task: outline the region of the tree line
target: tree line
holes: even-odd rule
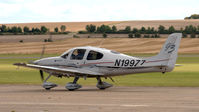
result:
[[[166,26],[160,25],[156,30],[154,27],[150,27],[144,28],[146,27],[136,28],[131,28],[131,26],[127,26],[123,29],[118,29],[115,25],[111,26],[107,25],[95,26],[97,25],[89,24],[91,25],[86,25],[85,29],[87,30],[83,31],[80,31],[77,33],[82,34],[88,34],[92,33],[101,34],[105,35],[102,37],[107,37],[106,33],[107,34],[128,34],[130,38],[138,37],[138,38],[142,36],[148,38],[152,37],[153,38],[158,38],[159,36],[159,34],[170,34],[176,32],[183,33],[183,37],[187,37],[188,34],[190,34],[192,38],[195,38],[198,33],[199,35],[199,25],[197,26],[190,25],[180,29],[181,30],[177,30],[174,26],[170,26],[169,28],[164,27]],[[0,35],[9,34],[22,34],[26,35],[43,34],[67,34],[70,32],[66,31],[66,26],[64,25],[59,26],[61,27],[55,27],[53,32],[50,32],[48,28],[44,26],[42,26],[39,28],[30,28],[26,26],[25,25],[22,29],[20,26],[7,27],[6,25],[1,25],[0,28]]]
[[[156,35],[163,34],[170,34],[175,32],[182,33],[183,33],[183,37],[187,37],[187,34],[189,34],[193,35],[194,38],[194,35],[199,34],[199,26],[195,27],[197,26],[190,25],[185,27],[186,28],[180,28],[182,29],[178,30],[173,26],[168,27],[170,28],[166,28],[165,26],[161,25],[156,29],[154,27],[150,27],[144,28],[146,27],[141,27],[140,29],[136,28],[131,28],[131,26],[127,26],[123,29],[118,30],[116,26],[114,24],[111,28],[109,25],[104,25],[104,24],[100,26],[98,26],[98,27],[92,24],[88,25],[86,25],[85,29],[87,30],[83,31],[79,31],[80,34],[95,33],[100,33],[104,34],[102,33],[113,34],[120,34],[139,35],[137,36],[138,38],[140,34],[153,34],[154,37],[159,37]],[[145,35],[146,37],[148,36],[146,35]]]
[[[85,31],[79,31],[79,33],[111,33],[109,34],[113,33],[114,35],[114,33],[118,34],[122,33],[120,34],[136,33],[138,32],[142,34],[170,34],[176,32],[178,32],[188,34],[193,34],[191,33],[199,34],[199,24],[197,27],[192,25],[187,26],[184,28],[179,29],[181,30],[177,30],[173,27],[175,26],[170,26],[168,29],[166,28],[162,25],[160,25],[156,30],[154,27],[150,27],[144,28],[146,27],[141,27],[140,29],[136,28],[131,28],[130,26],[126,26],[124,29],[118,30],[117,31],[117,27],[114,25],[111,27],[107,25],[103,25],[96,27],[95,25],[91,24],[89,25],[87,25],[85,29],[87,30]]]
[[[183,18],[186,20],[187,19],[199,19],[199,14],[192,14],[191,16]]]
[[[0,35],[7,34],[13,34],[17,35],[18,34],[30,35],[34,34],[32,35],[37,34],[49,34],[47,33],[54,34],[66,34],[69,32],[66,32],[66,27],[65,25],[61,25],[61,26],[60,28],[56,27],[54,28],[54,32],[50,32],[48,28],[44,26],[42,26],[39,28],[36,27],[30,28],[26,26],[23,27],[23,28],[19,26],[8,27],[5,25],[1,25],[0,28]]]

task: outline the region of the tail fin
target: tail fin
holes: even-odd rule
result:
[[[178,50],[180,43],[180,42],[182,35],[181,33],[174,33],[170,35],[169,36],[167,40],[163,46],[161,50],[158,55],[157,55],[148,59],[151,61],[151,60],[157,60],[156,62],[158,63],[153,63],[156,65],[163,66],[167,67],[165,68],[165,72],[169,72],[173,70],[175,66],[176,61],[178,56]],[[152,61],[154,62],[156,61]]]

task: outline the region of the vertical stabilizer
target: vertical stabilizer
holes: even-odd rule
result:
[[[161,59],[168,59],[168,61],[165,61],[162,65],[168,66],[167,67],[167,71],[172,71],[175,66],[176,61],[178,56],[178,50],[180,43],[182,35],[181,33],[174,33],[170,35],[169,36],[167,40],[163,46],[161,50],[157,56],[155,56],[156,58]]]

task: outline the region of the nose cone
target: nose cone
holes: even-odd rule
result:
[[[50,58],[45,58],[38,60],[34,61],[33,64],[38,65],[52,65],[56,64],[61,61],[62,61],[61,58],[57,57],[48,57]]]
[[[37,61],[33,61],[32,64],[39,65],[41,62],[41,60],[35,60]]]

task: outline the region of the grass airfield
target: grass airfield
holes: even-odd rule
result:
[[[181,66],[175,67],[174,71],[169,73],[161,74],[163,73],[151,73],[137,74],[122,76],[114,77],[112,78],[116,81],[114,82],[113,82],[109,79],[102,79],[105,81],[117,86],[143,86],[164,87],[199,87],[199,55],[195,54],[189,54],[185,55],[179,55],[179,57],[176,64],[180,64],[184,66]],[[2,54],[0,59],[0,84],[32,84],[39,85],[42,83],[40,77],[39,71],[34,69],[25,68],[13,66],[12,64],[18,62],[26,62],[26,63],[31,60],[37,60],[32,58],[28,58],[22,59],[17,57],[37,57],[41,56],[39,54],[29,55],[6,54]],[[72,78],[67,78],[63,77],[63,78],[52,77],[47,81],[53,82],[57,84],[64,85],[69,82],[70,82],[74,79]],[[95,80],[97,79],[91,79],[89,78],[85,80],[82,77],[78,82],[79,84],[86,85],[91,85],[95,86],[97,81]],[[56,56],[59,54],[54,54],[52,55],[45,55],[45,57]],[[151,53],[150,55],[139,55],[141,56],[151,56]],[[49,74],[45,74],[46,77]]]

